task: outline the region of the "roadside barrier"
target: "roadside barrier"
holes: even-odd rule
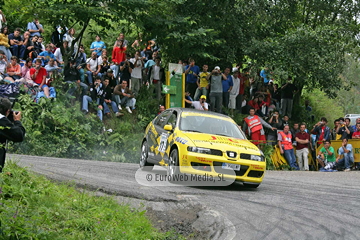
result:
[[[271,155],[271,159],[275,168],[279,168],[283,165],[288,165],[287,161],[281,153],[279,148],[277,144],[276,146],[275,144],[273,154]],[[354,162],[360,162],[360,139],[349,139],[347,144],[351,144],[353,148],[354,160]],[[331,145],[334,149],[336,158],[338,155],[338,150],[342,145],[342,140],[334,140],[332,142],[331,140]],[[318,163],[317,159],[313,159],[311,152],[312,151],[309,151],[308,158],[309,165],[313,165],[316,171],[317,169],[318,171]],[[323,144],[321,144],[316,148],[316,152],[315,155],[317,155],[322,147],[323,147]],[[296,150],[294,146],[294,150],[296,154]],[[265,141],[268,142],[275,142],[273,141]]]
[[[348,144],[351,144],[353,148],[354,160],[354,162],[360,162],[360,139],[349,139],[348,142]],[[342,145],[342,140],[332,140],[331,142],[331,146],[334,148],[336,157],[338,156],[338,150]],[[318,153],[323,146],[323,144],[321,144],[317,147],[316,151],[316,155]]]

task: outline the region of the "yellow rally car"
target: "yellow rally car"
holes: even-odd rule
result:
[[[227,178],[235,178],[235,181],[243,182],[244,186],[255,188],[259,186],[263,179],[266,166],[265,159],[262,152],[253,144],[247,140],[244,133],[240,130],[238,126],[230,117],[217,113],[186,108],[172,108],[166,110],[157,116],[147,127],[142,143],[140,165],[141,168],[148,168],[155,165],[167,166],[169,176],[180,173],[203,175],[204,173],[216,176],[220,173]]]

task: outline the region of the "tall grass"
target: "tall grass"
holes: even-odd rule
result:
[[[88,240],[93,239],[165,239],[172,233],[162,233],[153,228],[150,222],[145,216],[145,211],[138,211],[127,206],[120,205],[113,199],[109,197],[103,197],[91,196],[83,192],[77,191],[72,184],[66,183],[56,184],[42,176],[35,175],[16,165],[16,163],[9,161],[4,169],[4,173],[0,174],[0,239],[49,239],[53,240],[58,239],[84,239]]]

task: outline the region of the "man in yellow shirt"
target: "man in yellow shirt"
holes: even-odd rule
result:
[[[200,72],[199,77],[197,81],[197,84],[198,86],[195,93],[194,100],[197,101],[198,101],[200,96],[202,95],[207,96],[209,87],[209,83],[207,79],[207,77],[210,73],[208,71],[208,65],[203,65],[203,70],[204,71]]]

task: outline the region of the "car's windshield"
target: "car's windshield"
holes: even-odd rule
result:
[[[180,130],[185,131],[197,132],[211,134],[231,137],[241,139],[245,139],[245,136],[235,123],[229,121],[222,118],[217,118],[216,116],[206,115],[207,114],[196,115],[182,114],[180,122]]]

